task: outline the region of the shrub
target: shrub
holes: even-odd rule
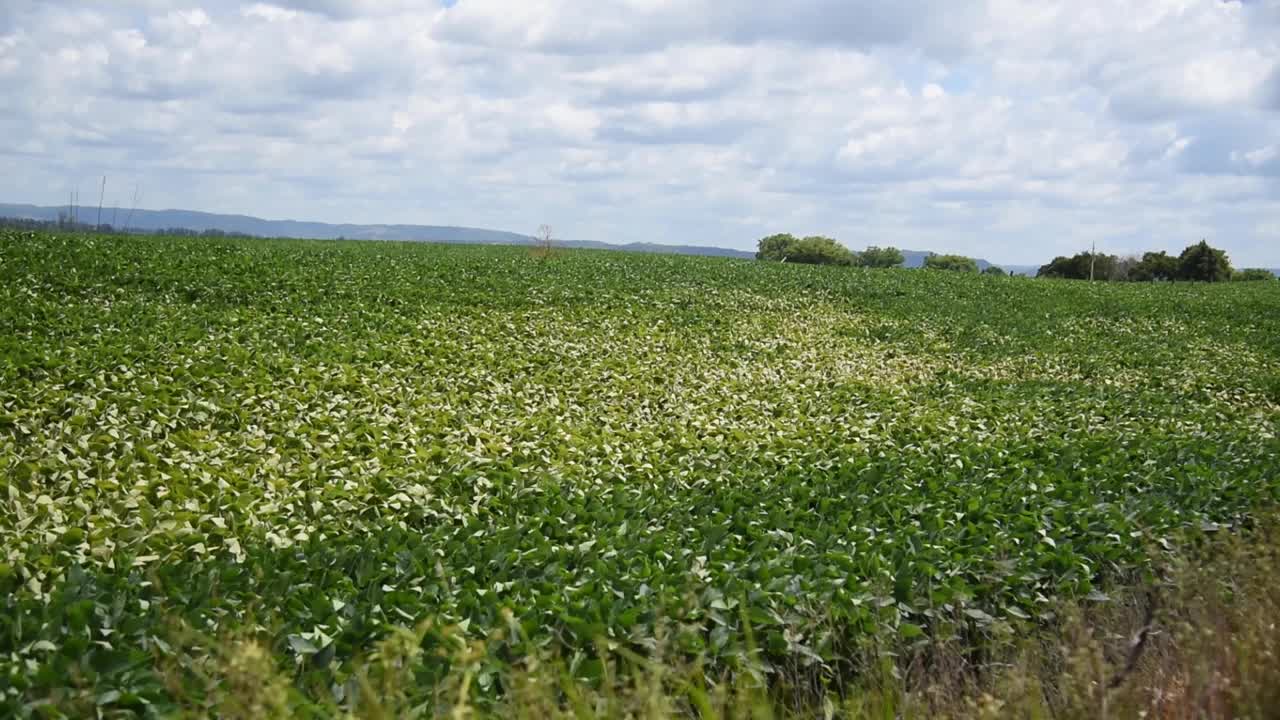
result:
[[[787,258],[793,251],[799,240],[791,234],[782,233],[768,236],[758,241],[758,250],[756,254],[756,259],[760,260],[781,261]]]
[[[820,236],[811,236],[803,239],[796,244],[792,254],[787,259],[792,262],[809,264],[854,265],[857,257],[847,248],[834,239]]]
[[[758,244],[757,259],[764,260],[794,262],[808,264],[852,265],[856,263],[857,256],[834,239],[820,236],[814,236],[798,239],[789,234],[777,234],[761,239]]]
[[[1246,282],[1259,281],[1272,281],[1277,279],[1275,274],[1269,270],[1258,268],[1249,268],[1234,272],[1231,276],[1231,281],[1242,281]]]
[[[899,249],[892,247],[881,248],[876,246],[871,246],[859,254],[859,264],[865,267],[880,268],[897,267],[903,265],[905,259],[903,254]]]
[[[932,254],[925,258],[924,267],[928,269],[933,269],[976,273],[980,270],[975,260],[966,256],[956,255],[942,255]]]

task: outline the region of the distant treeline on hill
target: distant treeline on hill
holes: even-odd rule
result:
[[[144,233],[232,237],[365,240],[537,246],[541,240],[532,236],[508,231],[469,227],[401,224],[335,224],[307,221],[262,219],[250,216],[221,214],[187,210],[152,210],[112,207],[102,208],[101,219],[114,218],[100,229],[105,232]],[[20,227],[45,229],[58,227],[91,232],[97,229],[92,223],[75,222],[89,216],[98,219],[97,209],[77,209],[70,206],[42,206],[0,203],[0,218],[17,218]],[[708,246],[663,244],[654,242],[608,243],[597,241],[554,238],[554,246],[565,248],[580,248],[727,257],[751,259],[752,252]],[[123,228],[115,224],[114,219],[123,219]],[[28,220],[46,223],[39,225],[28,224]]]
[[[1123,257],[1101,253],[1083,252],[1071,257],[1060,256],[1039,269],[1037,277],[1090,280],[1147,282],[1156,281],[1197,281],[1206,282],[1275,280],[1277,275],[1270,270],[1257,268],[1234,270],[1225,251],[1213,247],[1203,240],[1186,248],[1176,257],[1163,251],[1144,253],[1141,257],[1133,256]]]
[[[1233,270],[1226,253],[1202,240],[1173,257],[1165,252],[1148,252],[1139,257],[1083,252],[1071,257],[1060,256],[1035,271],[1035,277],[1107,281],[1256,281],[1276,279],[1280,271],[1258,268]],[[783,233],[759,239],[755,260],[877,268],[906,267],[1001,275],[1030,275],[1036,266],[1012,266],[1009,272],[985,260],[956,255],[873,246],[854,252],[836,240],[825,236],[799,237]],[[87,232],[218,238],[263,238],[269,235],[209,227],[201,229],[177,226],[117,227],[107,223],[97,225],[80,221],[77,216],[58,210],[56,219],[0,215],[0,227],[40,231]],[[634,243],[619,245],[593,241],[556,241],[556,245],[564,247],[751,258],[751,253],[714,247]],[[433,228],[485,235],[484,241],[451,237],[433,239],[439,242],[531,244],[534,238],[511,233],[470,228]],[[309,237],[304,235],[281,235],[277,237]]]
[[[230,237],[249,238],[258,236],[240,232],[230,232],[217,229],[194,230],[189,228],[177,227],[147,229],[135,228],[121,228],[108,224],[95,225],[63,218],[55,220],[46,220],[26,218],[0,217],[0,227],[42,231],[59,230],[66,232],[140,234],[153,235],[200,237]]]
[[[834,239],[822,236],[812,236],[801,238],[785,233],[767,236],[758,241],[757,260],[811,264],[884,268],[909,266],[933,269],[1000,275],[1006,275],[1004,270],[983,260],[957,255],[942,255],[930,252],[925,253],[905,251],[892,247],[869,246],[863,251],[852,251]],[[908,255],[912,255],[915,262],[908,262]]]
[[[1277,273],[1266,269],[1233,270],[1226,253],[1202,241],[1186,248],[1177,258],[1162,252],[1149,252],[1140,257],[1125,257],[1085,252],[1069,258],[1060,256],[1038,270],[1035,277],[1113,281],[1251,281],[1276,279]],[[860,252],[852,251],[834,239],[822,236],[799,237],[785,233],[767,236],[758,241],[757,260],[811,264],[881,268],[904,266],[904,252],[896,248],[871,246]],[[914,265],[922,268],[1002,275],[1006,274],[1003,269],[985,262],[960,255],[941,255],[933,253],[920,253],[922,262]]]

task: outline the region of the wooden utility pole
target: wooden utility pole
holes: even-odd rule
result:
[[[1090,263],[1090,273],[1089,280],[1092,284],[1094,280],[1094,272],[1096,260],[1096,240],[1091,244]]]

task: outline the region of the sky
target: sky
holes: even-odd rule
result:
[[[1179,249],[1202,238],[1228,251],[1235,265],[1280,267],[1280,0],[892,0],[455,0],[298,0],[294,2],[2,0],[0,9],[0,201],[58,205],[78,186],[82,204],[95,204],[102,175],[107,175],[106,203],[129,206],[138,187],[141,208],[179,208],[331,222],[449,224],[533,233],[544,222],[561,238],[713,245],[750,250],[763,235],[779,232],[833,236],[856,250],[871,244],[961,253],[1006,263],[1035,264],[1090,248],[1120,254]]]

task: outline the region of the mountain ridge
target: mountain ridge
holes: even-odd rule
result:
[[[102,218],[129,218],[129,229],[152,231],[181,228],[200,232],[210,230],[259,236],[316,239],[340,239],[487,244],[533,245],[539,241],[532,236],[508,231],[444,225],[328,223],[287,219],[272,220],[239,214],[223,214],[181,209],[152,210],[103,207]],[[617,250],[635,252],[667,253],[754,259],[754,252],[711,246],[638,242],[622,244],[591,240],[556,240],[555,244],[560,247]],[[0,216],[49,221],[56,221],[67,212],[66,206],[0,203]],[[929,251],[903,250],[905,268],[922,267]],[[96,221],[98,208],[83,207],[79,213],[82,222],[90,213]],[[976,259],[981,270],[993,265],[984,259]]]
[[[154,231],[176,228],[198,231],[213,230],[267,237],[284,237],[314,239],[342,239],[483,244],[533,245],[539,242],[533,236],[509,231],[450,225],[328,223],[287,219],[271,220],[248,215],[215,213],[181,209],[149,210],[117,207],[102,208],[102,218],[129,218],[130,229]],[[665,253],[754,259],[754,252],[713,246],[636,242],[622,244],[591,240],[556,240],[555,244],[560,247],[617,250],[633,252]],[[66,214],[67,206],[41,206],[32,204],[0,203],[0,217],[53,221]],[[984,259],[974,258],[981,270],[993,265],[1021,275],[1034,275],[1039,266],[992,263]],[[903,250],[905,268],[921,268],[929,251]],[[90,214],[97,219],[97,208],[80,208],[82,219]]]
[[[270,220],[246,215],[213,213],[179,209],[151,210],[103,207],[102,217],[130,217],[128,229],[152,231],[176,228],[198,231],[213,230],[267,237],[283,237],[313,239],[339,239],[486,244],[532,245],[538,242],[533,236],[507,231],[447,225],[329,223],[293,220]],[[555,240],[556,246],[607,249],[637,252],[667,252],[680,254],[754,258],[754,253],[710,246],[645,243],[618,244],[587,240]],[[48,221],[55,221],[67,211],[65,206],[0,203],[0,216]],[[90,214],[97,218],[97,207],[82,209],[81,219]]]

